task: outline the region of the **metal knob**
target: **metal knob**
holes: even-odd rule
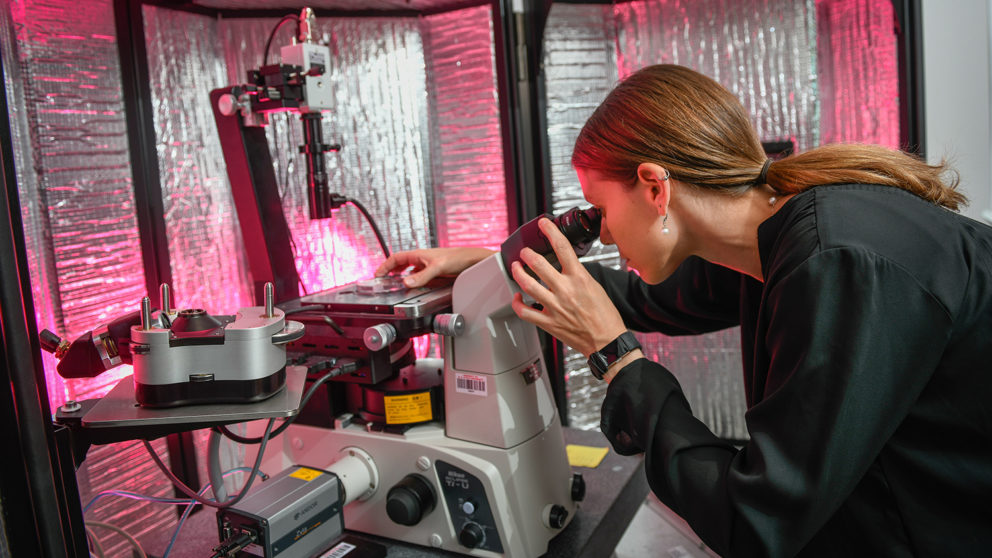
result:
[[[367,328],[363,334],[363,340],[366,347],[372,351],[377,351],[387,347],[396,340],[397,336],[395,328],[389,324],[380,324]]]
[[[461,314],[453,313],[442,313],[434,316],[432,325],[434,332],[445,336],[456,337],[462,334],[465,330],[465,322],[464,318]]]
[[[234,95],[229,93],[220,96],[218,100],[218,108],[221,114],[225,116],[231,116],[247,106]]]

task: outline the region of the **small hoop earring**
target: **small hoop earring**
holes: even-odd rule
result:
[[[667,225],[668,215],[669,214],[666,214],[663,219],[663,225],[662,234],[666,234],[666,235],[670,233],[670,230]]]
[[[661,179],[664,181],[668,181],[670,177],[671,176],[669,171],[666,168],[664,177]]]

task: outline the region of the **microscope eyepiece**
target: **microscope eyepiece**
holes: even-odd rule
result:
[[[501,246],[501,253],[505,267],[508,271],[512,262],[518,260],[520,252],[523,248],[530,248],[547,259],[551,264],[560,269],[559,263],[552,247],[538,227],[539,218],[548,218],[554,223],[572,246],[577,256],[585,255],[599,236],[602,216],[599,208],[591,207],[584,209],[574,207],[557,216],[546,214],[527,222],[506,239]]]
[[[601,211],[594,206],[583,210],[577,207],[573,208],[551,219],[573,246],[581,245],[592,242],[599,237],[601,220]]]

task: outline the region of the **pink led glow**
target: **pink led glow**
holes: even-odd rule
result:
[[[306,292],[312,293],[355,281],[372,277],[376,268],[384,259],[373,233],[369,229],[366,236],[362,236],[363,232],[352,229],[341,219],[336,217],[343,211],[358,210],[345,206],[335,212],[335,218],[319,220],[310,220],[304,216],[297,216],[304,221],[293,228],[294,237],[297,248],[296,257],[298,272]]]
[[[894,30],[895,20],[892,2],[888,0],[817,0],[819,86],[821,95],[821,143],[854,142],[879,144],[893,148],[900,148],[899,77],[897,44]]]

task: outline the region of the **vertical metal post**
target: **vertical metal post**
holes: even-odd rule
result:
[[[550,151],[547,129],[547,106],[543,64],[543,32],[551,6],[551,0],[496,0],[493,4],[497,81],[503,138],[504,165],[507,187],[508,230],[514,230],[525,222],[540,214],[549,212],[552,205]],[[542,332],[541,337],[554,395],[562,423],[568,425],[566,389],[564,374],[564,347],[561,342]]]
[[[148,296],[160,296],[159,285],[172,284],[171,263],[165,226],[164,208],[156,143],[152,96],[148,71],[147,52],[142,9],[144,4],[143,0],[114,0],[114,13],[120,59],[123,97],[126,115],[138,227]],[[196,455],[191,437],[174,434],[168,438],[172,468],[179,478],[195,489],[199,488],[198,473],[193,459],[184,456]],[[183,494],[176,489],[177,497]]]

